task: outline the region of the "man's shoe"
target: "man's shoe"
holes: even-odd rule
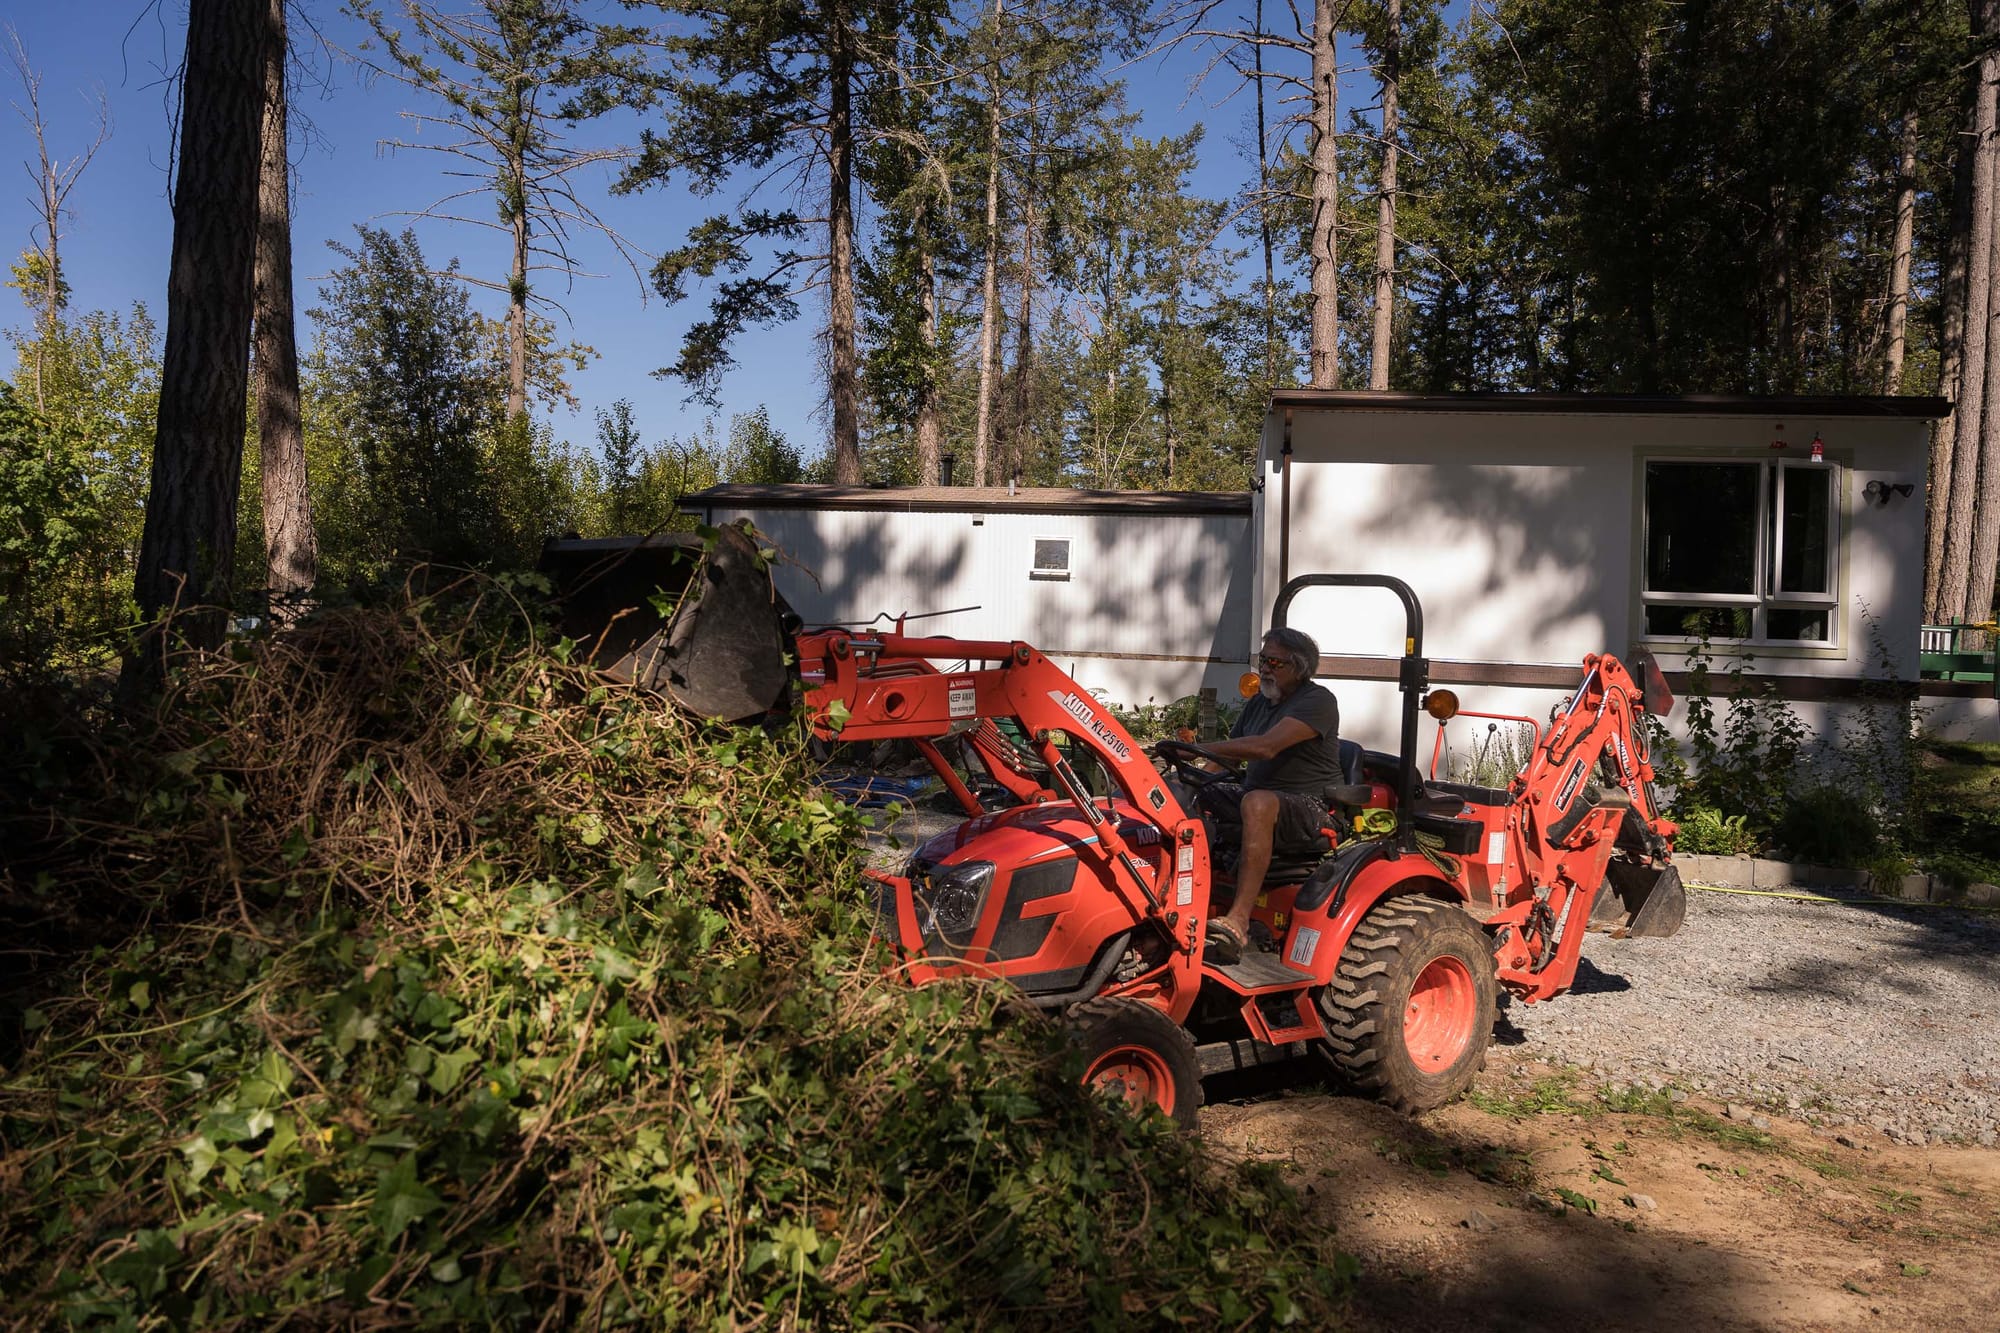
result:
[[[1206,924],[1206,940],[1204,950],[1204,962],[1217,965],[1227,965],[1240,962],[1246,943],[1240,931],[1227,918],[1210,918]]]

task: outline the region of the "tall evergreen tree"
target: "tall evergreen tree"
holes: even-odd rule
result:
[[[268,31],[263,59],[264,89],[256,262],[253,354],[266,586],[274,596],[296,595],[312,587],[317,575],[317,541],[312,521],[302,425],[293,293],[286,69],[288,54],[283,0],[268,0]]]
[[[441,126],[464,136],[453,142],[396,141],[395,147],[445,153],[470,164],[483,184],[448,195],[425,210],[426,215],[503,231],[508,240],[509,266],[504,283],[464,275],[466,282],[507,293],[507,416],[526,413],[531,354],[530,304],[537,299],[531,274],[548,267],[572,277],[577,271],[568,243],[572,227],[598,232],[631,264],[632,249],[576,191],[573,177],[585,167],[624,159],[622,148],[578,146],[568,130],[617,106],[650,103],[654,86],[634,48],[640,35],[631,28],[586,20],[580,0],[476,0],[469,12],[449,12],[428,0],[399,0],[408,34],[394,25],[375,0],[352,0],[386,50],[382,71],[445,104],[444,113],[406,112],[420,124]],[[498,216],[491,220],[456,211],[461,199],[490,193]]]
[[[644,132],[640,156],[620,181],[626,191],[673,182],[702,196],[717,194],[746,172],[756,179],[737,209],[700,222],[654,266],[654,287],[672,305],[687,296],[689,280],[721,276],[707,317],[687,331],[678,359],[664,370],[712,401],[718,381],[733,363],[729,345],[743,329],[796,318],[798,296],[806,287],[824,287],[828,311],[828,360],[835,478],[846,485],[861,481],[856,284],[857,155],[875,131],[866,113],[881,102],[876,87],[894,88],[904,7],[873,0],[832,0],[811,4],[776,3],[772,0],[651,0],[676,23],[663,39],[671,63],[666,121]],[[766,208],[758,201],[777,178],[792,182],[784,207]],[[816,227],[823,238],[819,249],[795,249]],[[760,270],[755,247],[772,247]]]
[[[253,303],[263,100],[263,58],[268,40],[268,0],[191,0],[183,78],[165,354],[146,520],[134,586],[139,612],[150,626],[126,664],[122,684],[129,693],[149,691],[161,680],[166,649],[164,616],[185,607],[174,628],[195,648],[213,648],[222,643],[235,547]]]

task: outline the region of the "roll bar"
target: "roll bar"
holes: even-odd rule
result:
[[[1416,758],[1420,697],[1428,684],[1429,660],[1423,656],[1423,621],[1420,603],[1413,589],[1398,577],[1376,574],[1320,574],[1299,575],[1286,582],[1274,604],[1271,623],[1274,628],[1285,626],[1290,605],[1298,593],[1311,587],[1375,587],[1393,592],[1403,603],[1406,619],[1405,652],[1400,660],[1398,682],[1402,694],[1401,717],[1401,772],[1399,781],[1398,810],[1400,840],[1406,849],[1413,849],[1415,826],[1412,815],[1418,784]]]

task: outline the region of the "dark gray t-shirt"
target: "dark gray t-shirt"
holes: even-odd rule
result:
[[[1295,792],[1321,798],[1327,788],[1344,782],[1338,751],[1339,706],[1331,690],[1308,680],[1281,703],[1272,704],[1260,694],[1249,699],[1231,734],[1232,739],[1264,734],[1285,717],[1295,717],[1313,730],[1314,738],[1294,744],[1272,759],[1249,761],[1245,772],[1244,789]]]

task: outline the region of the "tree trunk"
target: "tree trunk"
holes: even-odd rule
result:
[[[284,0],[269,0],[264,76],[264,106],[254,315],[257,419],[268,590],[275,600],[310,589],[316,578],[316,536],[312,521],[301,423],[293,293],[288,181]]]
[[[999,303],[998,274],[1000,245],[999,208],[1002,112],[998,54],[1004,0],[994,0],[994,65],[989,74],[988,165],[985,206],[985,246],[980,337],[980,368],[974,446],[973,485],[986,486],[997,372]]]
[[[1978,79],[1975,75],[1965,110],[1964,127],[1955,156],[1950,226],[1941,279],[1941,314],[1939,334],[1941,365],[1938,392],[1954,405],[1960,391],[1972,209],[1972,187],[1977,148],[1976,128]],[[1924,578],[1924,616],[1926,623],[1943,623],[1942,582],[1951,488],[1956,468],[1956,415],[1955,408],[1934,424],[1926,498],[1926,554]]]
[[[1033,188],[1034,150],[1031,146],[1028,156],[1026,178],[1032,183],[1024,193],[1022,213],[1022,251],[1018,268],[1020,285],[1012,401],[1007,442],[1007,476],[1010,480],[1022,474],[1031,400],[1031,376],[1033,372],[1033,315],[1036,212]]]
[[[509,156],[507,170],[513,179],[512,191],[517,195],[510,221],[511,256],[509,283],[508,337],[508,384],[505,408],[507,419],[511,421],[525,414],[527,381],[529,224],[525,182],[525,163],[521,158]]]
[[[1888,354],[1882,373],[1882,392],[1899,395],[1902,390],[1902,359],[1907,345],[1903,330],[1910,317],[1910,249],[1916,238],[1916,112],[1909,112],[1902,119],[1902,160],[1896,164],[1896,238],[1890,242],[1890,259],[1888,263]]]
[[[1954,402],[1956,457],[1947,511],[1939,609],[1945,619],[1968,619],[1976,609],[1969,596],[1975,571],[1973,519],[1976,498],[1989,479],[1983,476],[1983,442],[1988,437],[1983,419],[1986,396],[1994,234],[1996,96],[2000,96],[2000,54],[1990,50],[1981,58],[1973,137],[1974,158],[1963,349],[1958,393]]]
[[[938,342],[938,313],[937,282],[929,211],[926,206],[917,219],[918,268],[923,318],[924,365],[919,380],[915,427],[919,483],[925,486],[937,486],[940,481],[940,449],[942,430],[937,360]]]
[[[1892,395],[1900,393],[1906,349],[1906,328],[1916,205],[1916,175],[1918,145],[1918,118],[1913,110],[1905,115],[1902,127],[1887,312],[1887,348],[1883,392]]]
[[[829,74],[831,99],[828,126],[830,261],[830,352],[834,476],[837,484],[853,486],[864,483],[859,442],[855,290],[853,243],[853,129],[850,98],[854,58],[849,17],[843,8],[835,13],[837,32]]]
[[[1335,0],[1316,0],[1312,38],[1311,240],[1310,279],[1312,306],[1310,329],[1310,385],[1315,388],[1338,389],[1337,153],[1336,138],[1338,100],[1336,50]]]
[[[1257,153],[1258,157],[1258,213],[1264,272],[1263,300],[1265,356],[1265,387],[1267,392],[1277,383],[1277,343],[1274,250],[1274,240],[1270,212],[1269,147],[1266,120],[1266,109],[1261,40],[1264,34],[1262,19],[1263,0],[1256,0],[1254,23],[1257,40],[1252,45],[1255,76]]]
[[[169,611],[203,608],[174,618],[172,630],[198,649],[222,643],[231,579],[245,422],[256,247],[265,41],[269,0],[190,0],[184,72],[166,334],[150,486],[134,590],[146,630],[122,677],[128,697],[154,689],[163,678]]]
[[[1400,55],[1401,0],[1387,0],[1385,18],[1387,28],[1383,58],[1381,126],[1382,164],[1378,189],[1378,213],[1374,283],[1373,333],[1371,351],[1369,389],[1380,391],[1388,389],[1393,325],[1393,284],[1395,263],[1396,177],[1398,162],[1398,126],[1397,109]]]
[[[1987,305],[1987,332],[1983,368],[1967,357],[1965,373],[1968,380],[1983,373],[1985,388],[1976,438],[1977,482],[1974,489],[1971,555],[1963,615],[1969,622],[1990,620],[1994,605],[1996,563],[2000,563],[2000,330],[1992,327],[2000,314],[2000,301],[1989,295]],[[1988,281],[2000,281],[2000,182],[1996,182],[1993,214],[1989,216]],[[1987,57],[1996,64],[1996,77],[2000,77],[2000,58]],[[1989,145],[1989,156],[1997,150]]]

